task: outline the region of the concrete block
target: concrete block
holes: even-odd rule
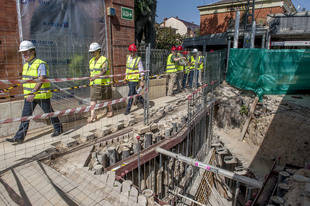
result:
[[[111,133],[111,129],[107,127],[103,127],[102,129],[96,129],[95,134],[96,137],[99,138],[103,137]]]
[[[118,123],[113,125],[111,129],[112,133],[113,133],[124,128],[124,123],[118,122]]]
[[[135,187],[131,187],[131,189],[129,195],[129,199],[134,202],[137,203],[138,199],[139,192],[138,191]]]
[[[129,196],[129,193],[131,189],[132,183],[132,181],[128,180],[127,180],[123,182],[122,185],[122,195]]]
[[[108,175],[108,173],[105,173],[100,176],[100,177],[103,183],[107,183]]]
[[[141,206],[147,206],[147,200],[145,196],[143,195],[139,195],[138,198],[138,205]]]
[[[114,184],[115,180],[115,172],[114,171],[110,171],[108,172],[107,185],[112,188]]]
[[[128,202],[128,196],[120,195],[120,205],[129,205],[127,204]]]
[[[61,144],[64,146],[62,147],[68,148],[73,147],[77,145],[78,145],[78,143],[76,139],[68,138],[69,139],[65,139],[61,141]]]
[[[117,192],[119,195],[121,192],[122,184],[120,182],[116,181],[115,180],[113,187],[113,191]]]
[[[95,134],[91,132],[87,132],[83,134],[80,136],[81,141],[84,142],[91,140],[93,140],[95,138]]]
[[[150,127],[149,126],[139,125],[141,126],[137,126],[134,130],[137,134],[141,135],[144,134],[148,132],[150,132]]]

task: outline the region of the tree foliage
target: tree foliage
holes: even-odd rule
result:
[[[183,41],[184,37],[176,32],[176,30],[172,28],[168,27],[161,27],[158,25],[157,24],[155,28],[156,30],[156,48],[159,49],[169,49],[174,45],[181,45]]]

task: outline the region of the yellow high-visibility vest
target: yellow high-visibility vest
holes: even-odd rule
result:
[[[174,54],[169,54],[168,58],[167,59],[166,72],[168,73],[177,72],[177,70],[174,61],[173,63],[171,59],[173,55]]]
[[[196,58],[193,56],[191,56],[191,65],[190,69],[200,69],[199,68],[199,64],[198,66],[199,62],[199,57],[197,58],[197,62],[196,61]],[[196,67],[196,62],[197,63],[197,67],[197,68]]]
[[[201,63],[198,68],[198,70],[203,70],[204,66],[203,60],[204,62],[204,56],[199,56],[199,63]]]
[[[176,64],[177,71],[183,71],[184,70],[184,66],[182,65],[180,65],[179,61],[177,65]],[[178,58],[180,58],[182,57],[182,55],[178,53],[177,57],[178,55]]]
[[[102,66],[107,62],[107,58],[103,56],[101,56],[96,62],[95,57],[94,57],[89,61],[90,77],[92,77],[99,74],[103,70]],[[100,78],[100,77],[96,79],[95,80],[90,82],[90,85],[107,85],[111,84],[111,79],[109,78]],[[110,74],[109,70],[103,75],[108,75]],[[108,69],[108,66],[107,67]]]
[[[23,68],[22,77],[23,80],[37,79],[39,78],[38,73],[38,69],[41,64],[44,64],[46,68],[46,74],[48,77],[48,67],[46,62],[39,59],[35,59],[31,64],[30,67],[28,62],[24,64]],[[51,90],[50,89],[50,83],[48,82],[46,83],[42,83],[42,85],[40,89],[36,92],[43,92],[46,93],[36,94],[35,95],[34,99],[48,99],[52,97],[52,93],[49,91],[50,92],[46,92],[45,91]],[[24,84],[23,85],[23,90],[24,94],[28,94],[32,93],[32,92],[35,87],[36,83],[26,83]],[[23,97],[27,98],[29,96],[27,95]]]
[[[139,72],[139,68],[138,67],[139,61],[141,61],[141,57],[139,57],[137,56],[131,59],[131,63],[129,60],[130,56],[128,54],[126,64],[126,80],[130,81],[131,82],[138,82],[140,77],[140,74],[136,72]],[[132,73],[136,73],[137,74],[132,74]]]

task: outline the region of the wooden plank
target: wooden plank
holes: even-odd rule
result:
[[[255,97],[255,99],[251,106],[250,110],[249,115],[243,127],[242,132],[240,138],[241,141],[243,141],[244,137],[250,122],[252,118],[252,116],[254,112],[254,111],[259,99],[257,98],[259,97]]]

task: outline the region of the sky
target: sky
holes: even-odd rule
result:
[[[200,20],[199,11],[196,6],[200,6],[205,5],[219,1],[220,0],[157,0],[157,10],[156,15],[157,13],[156,21],[157,23],[161,23],[165,17],[169,18],[170,17],[174,17],[178,16],[179,18],[189,22],[193,22],[198,25],[200,24]],[[292,0],[296,8],[300,5],[300,8],[306,8],[306,10],[310,10],[310,0]]]

